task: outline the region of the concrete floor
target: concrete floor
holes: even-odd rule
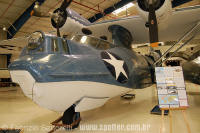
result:
[[[153,115],[149,113],[152,108],[157,104],[157,100],[156,91],[155,85],[141,90],[136,90],[132,91],[137,95],[135,99],[131,101],[128,101],[121,99],[118,97],[112,99],[103,106],[97,109],[81,113],[82,120],[80,124],[79,128],[69,132],[85,132],[85,127],[94,131],[89,132],[98,132],[98,133],[107,131],[110,132],[122,132],[126,131],[136,133],[140,132],[145,133],[159,133],[160,128],[161,124],[161,116],[157,115]],[[9,128],[23,128],[25,133],[27,132],[36,133],[44,133],[48,132],[52,128],[49,122],[51,122],[58,118],[61,114],[40,107],[24,96],[19,88],[0,88],[0,127]],[[188,120],[191,128],[192,133],[196,133],[200,132],[200,86],[190,83],[186,83],[188,95],[189,103],[190,107],[186,111]],[[173,133],[187,133],[187,129],[183,120],[184,120],[182,116],[181,111],[172,111],[173,123]],[[169,117],[165,115],[164,119],[165,125],[165,129],[164,133],[169,133]],[[60,129],[55,132],[58,133],[62,133],[67,132],[63,129]],[[146,126],[146,130],[141,131],[138,126]],[[117,126],[118,128],[114,127]]]

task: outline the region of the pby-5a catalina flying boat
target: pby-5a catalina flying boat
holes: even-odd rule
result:
[[[72,124],[72,128],[78,127],[80,116],[79,112],[96,108],[101,106],[112,97],[125,93],[133,89],[143,88],[151,85],[154,80],[154,67],[160,57],[158,53],[153,51],[147,56],[140,55],[131,49],[131,45],[135,42],[148,42],[148,38],[152,42],[170,40],[178,40],[181,34],[188,32],[196,24],[195,28],[199,27],[200,13],[200,7],[193,7],[172,11],[170,0],[164,0],[148,1],[144,0],[138,1],[137,7],[141,15],[132,17],[101,22],[92,24],[73,11],[67,8],[71,1],[64,0],[60,8],[55,10],[52,16],[52,24],[57,30],[57,36],[50,35],[37,31],[30,35],[28,39],[28,43],[23,50],[19,58],[9,65],[9,70],[13,81],[18,83],[26,96],[30,98],[36,103],[41,106],[55,111],[64,112],[62,119],[63,124]],[[72,32],[76,34],[71,39],[61,38],[59,29],[67,33]],[[79,36],[77,33],[85,34]],[[113,39],[113,43],[108,42]],[[196,69],[199,69],[198,64]]]

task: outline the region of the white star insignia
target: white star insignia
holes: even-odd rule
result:
[[[115,70],[116,80],[117,80],[121,72],[128,80],[128,77],[123,67],[124,63],[124,61],[122,60],[117,60],[114,56],[107,52],[110,58],[111,59],[102,59],[113,66]]]

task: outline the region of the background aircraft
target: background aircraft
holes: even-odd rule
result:
[[[198,6],[179,9],[173,10],[172,5],[170,0],[156,0],[154,10],[155,8],[155,14],[153,10],[151,13],[151,18],[149,14],[148,4],[146,0],[139,0],[135,6],[136,6],[140,15],[138,16],[132,16],[123,18],[99,22],[95,23],[91,23],[87,20],[75,12],[69,9],[65,10],[67,12],[62,14],[64,15],[60,15],[57,10],[53,12],[58,13],[52,17],[52,24],[56,29],[56,24],[62,32],[68,35],[70,33],[91,35],[100,38],[104,38],[111,42],[115,36],[122,36],[122,34],[118,35],[120,33],[119,30],[113,30],[113,25],[118,25],[128,30],[132,37],[132,44],[139,43],[144,43],[149,42],[150,38],[149,37],[149,26],[153,27],[149,23],[149,19],[155,19],[155,15],[156,17],[158,30],[158,40],[161,42],[174,40],[178,40],[183,35],[189,31],[192,27],[196,25],[199,20],[200,16],[199,11],[200,13],[200,7]],[[152,27],[152,31],[154,35],[156,31],[156,28]],[[57,20],[54,19],[57,17]]]
[[[148,56],[142,56],[131,50],[131,44],[134,43],[148,42],[149,39],[152,44],[158,45],[157,41],[174,40],[178,40],[182,34],[189,32],[198,23],[200,16],[200,7],[191,7],[172,11],[170,0],[163,0],[149,1],[149,4],[146,0],[138,1],[137,7],[140,13],[140,17],[131,17],[96,23],[90,23],[75,12],[67,8],[72,1],[65,0],[59,8],[55,10],[51,17],[52,24],[57,30],[57,37],[45,34],[39,31],[34,33],[28,38],[24,38],[27,45],[23,50],[20,58],[12,63],[9,68],[13,81],[19,83],[25,95],[41,106],[56,111],[65,111],[62,120],[64,124],[73,124],[73,128],[77,127],[80,121],[80,111],[84,111],[102,106],[108,99],[126,92],[134,88],[143,88],[151,85],[154,81],[154,64],[160,57],[159,53],[152,51]],[[81,33],[86,35],[76,35],[70,40],[60,38],[60,30],[63,32],[76,34]],[[3,41],[2,44],[9,43],[11,41]],[[197,70],[199,70],[199,65],[197,65]],[[112,39],[113,44],[109,43]]]
[[[192,47],[184,51],[180,52],[178,52],[172,56],[168,62],[167,60],[167,64],[170,64],[174,62],[179,62],[182,67],[183,67],[184,73],[184,78],[187,80],[189,80],[197,84],[200,84],[200,45],[196,45],[198,46]],[[171,54],[170,52],[169,55]]]

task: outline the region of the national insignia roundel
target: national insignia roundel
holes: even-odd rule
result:
[[[120,58],[120,57],[113,53],[107,52],[102,52],[101,55],[102,61],[103,59],[105,66],[106,64],[107,69],[109,70],[113,77],[115,77],[116,80],[121,83],[126,83],[128,80],[129,76],[128,67],[124,60]]]

